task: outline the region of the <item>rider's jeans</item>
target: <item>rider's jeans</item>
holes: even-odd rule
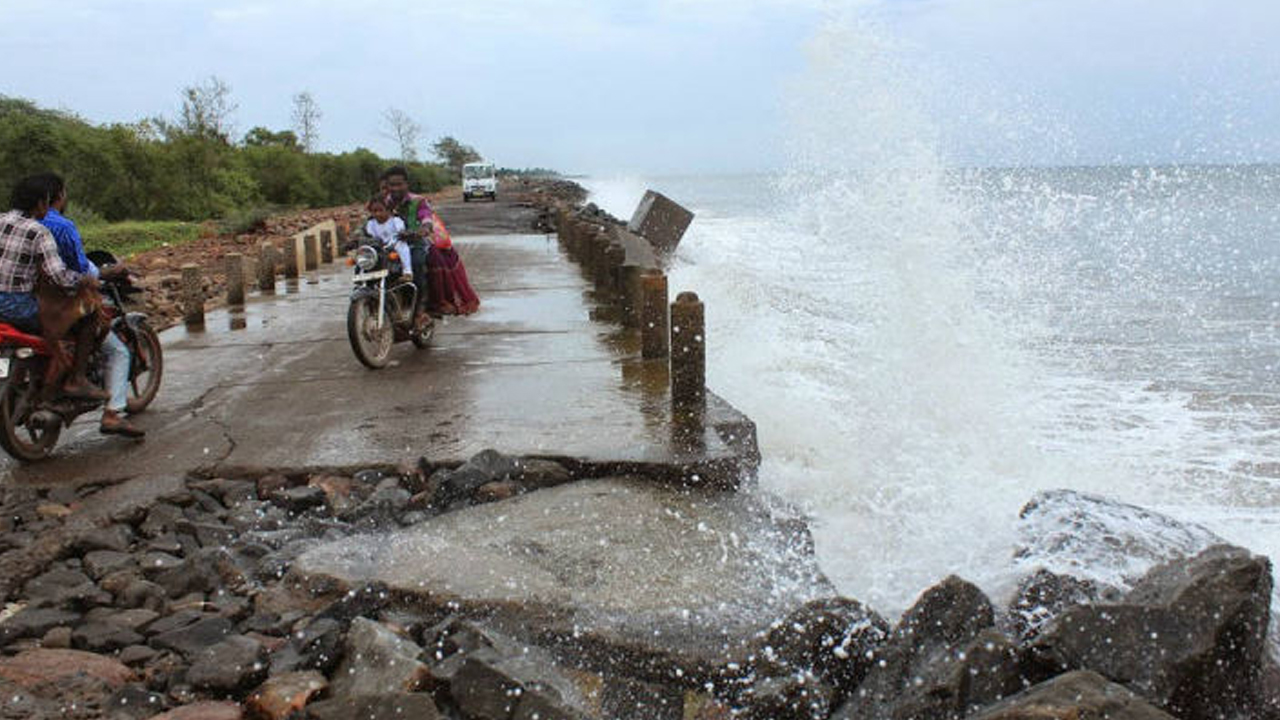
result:
[[[117,412],[122,411],[126,408],[129,379],[130,361],[129,351],[123,341],[113,332],[108,332],[102,344],[102,349],[106,357],[106,372],[105,383],[110,395],[107,408]]]

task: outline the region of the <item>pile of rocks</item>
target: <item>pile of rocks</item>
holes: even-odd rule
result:
[[[1240,548],[1221,545],[1156,565],[1122,589],[1044,570],[1028,575],[1006,607],[999,607],[973,584],[952,576],[924,593],[895,625],[851,598],[822,597],[779,619],[706,673],[622,676],[626,670],[558,643],[541,644],[521,632],[519,608],[462,609],[462,605],[416,603],[391,586],[371,581],[342,593],[304,592],[288,582],[294,561],[322,543],[416,524],[447,513],[592,476],[588,469],[543,459],[515,458],[486,450],[462,465],[364,469],[353,473],[241,471],[233,477],[190,477],[148,505],[125,508],[106,524],[78,533],[59,555],[14,586],[0,620],[0,718],[240,719],[521,718],[590,718],[816,720],[824,718],[948,719],[1079,718],[1141,719],[1280,718],[1280,674],[1266,647],[1272,587],[1271,563]],[[7,488],[0,511],[1,560],[58,534],[112,489],[95,486],[41,491]]]
[[[549,460],[511,458],[487,450],[461,466],[369,469],[350,474],[253,472],[237,478],[190,478],[149,507],[128,510],[113,523],[81,533],[51,563],[15,587],[0,621],[0,692],[0,717],[97,717],[146,718],[173,707],[229,699],[233,705],[200,706],[218,718],[242,703],[254,717],[283,717],[334,682],[333,697],[348,698],[350,689],[377,682],[386,668],[374,657],[399,657],[410,650],[394,633],[365,618],[381,620],[409,637],[430,619],[383,613],[392,598],[373,587],[320,607],[279,584],[294,558],[323,541],[417,523],[439,513],[572,480],[567,468]],[[0,520],[0,542],[15,555],[64,531],[63,526],[99,500],[102,486],[42,491],[7,488]],[[317,717],[379,717],[360,704],[316,709]],[[426,707],[435,701],[426,695],[403,707]],[[401,689],[415,689],[421,677]]]

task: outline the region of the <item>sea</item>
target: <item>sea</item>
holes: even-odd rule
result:
[[[626,220],[648,188],[661,192],[697,213],[669,268],[671,292],[694,290],[707,305],[708,385],[755,420],[764,458],[757,487],[794,505],[809,517],[820,565],[840,591],[893,618],[925,589],[952,573],[976,582],[997,600],[1007,600],[1026,567],[1016,562],[1019,510],[1039,491],[1067,488],[1150,509],[1205,528],[1235,544],[1280,561],[1280,166],[1166,166],[1014,168],[923,167],[685,176],[600,175],[583,180],[596,204]],[[1103,581],[1116,569],[1097,567]]]

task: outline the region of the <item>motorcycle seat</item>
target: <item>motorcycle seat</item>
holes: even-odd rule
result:
[[[8,323],[0,322],[0,345],[15,345],[30,348],[39,353],[48,354],[49,350],[43,338],[23,332]]]

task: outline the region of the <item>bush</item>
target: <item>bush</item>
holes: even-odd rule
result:
[[[240,227],[263,206],[331,206],[364,201],[377,189],[380,173],[393,163],[364,148],[342,154],[307,154],[287,143],[251,144],[241,147],[207,134],[187,134],[158,120],[126,125],[94,126],[71,114],[41,109],[29,102],[0,96],[0,197],[6,200],[14,181],[32,173],[51,170],[65,176],[74,208],[90,207],[106,220],[187,220],[224,219],[230,227]],[[410,163],[410,187],[417,192],[432,192],[457,182],[449,168],[431,163]]]

